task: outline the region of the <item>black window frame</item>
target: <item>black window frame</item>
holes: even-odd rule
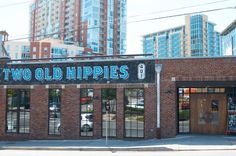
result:
[[[94,135],[94,89],[92,88],[81,88],[80,91],[80,125],[79,123],[80,127],[79,127],[80,129],[80,137],[93,137]],[[81,98],[85,98],[86,102],[83,104],[88,105],[92,104],[92,111],[89,111],[87,107],[85,112],[82,111],[82,108],[83,102],[81,101],[85,100]],[[81,127],[83,121],[85,121],[86,125],[88,123],[90,124],[92,121],[92,124],[89,129],[84,132],[83,127]],[[92,96],[91,98],[92,99],[88,98],[89,97],[88,92],[89,94],[89,90],[92,90]],[[83,90],[87,90],[85,92],[86,96],[83,96],[84,93],[83,92],[82,94]],[[88,102],[87,100],[89,100],[89,102],[90,102],[92,103],[87,103]],[[82,118],[83,114],[85,114],[84,118],[83,116]],[[82,119],[86,118],[85,119],[85,120]],[[86,99],[87,97],[88,99]]]
[[[112,107],[115,108],[115,112],[113,109],[112,113],[115,113],[115,135],[111,135],[111,129],[112,129],[110,124],[111,122],[110,118],[111,116],[111,110],[109,111],[108,112],[109,119],[108,124],[108,136],[111,137],[117,137],[117,89],[115,88],[102,88],[101,91],[101,103],[102,109],[101,113],[102,117],[101,116],[102,122],[101,130],[102,134],[102,137],[105,137],[105,135],[103,135],[103,124],[106,124],[106,121],[103,120],[103,115],[106,114],[105,107],[105,103],[102,101],[105,100],[111,100],[111,98],[106,99],[106,98],[104,99],[103,95],[102,91],[103,93],[103,90],[107,89],[108,90],[110,89],[114,91],[115,95],[115,98],[112,98],[115,100],[115,104],[110,104],[110,109],[112,108],[111,106],[111,105],[115,105],[115,107]]]
[[[139,138],[141,139],[145,137],[145,88],[124,88],[124,137],[127,138]],[[132,136],[132,131],[130,132],[130,136],[127,136],[126,130],[134,130],[130,128],[131,129],[126,128],[126,104],[128,101],[128,99],[126,99],[126,90],[136,90],[134,89],[138,90],[142,90],[143,92],[143,97],[142,95],[143,102],[143,106],[139,106],[142,107],[143,107],[141,112],[140,113],[133,113],[134,114],[136,114],[137,118],[139,114],[141,116],[143,117],[143,124],[142,128],[143,126],[142,132],[143,130],[142,136],[139,137],[138,120],[137,123],[137,128],[136,126],[137,133],[136,137]],[[138,110],[133,110],[134,112],[136,111],[138,112]],[[132,113],[128,113],[130,114],[128,115],[132,115],[133,114]],[[138,101],[137,99],[137,103],[139,103]],[[139,97],[138,95],[137,97]],[[132,110],[130,111],[132,112]],[[138,104],[137,105],[138,107]],[[134,106],[135,108],[135,105]]]
[[[7,133],[24,134],[30,134],[30,120],[31,120],[30,116],[30,112],[31,94],[30,89],[15,89],[11,88],[9,89],[7,89],[6,94],[6,117],[5,124],[6,122],[5,131]],[[15,94],[18,94],[17,99],[17,103],[18,101],[16,108],[17,106],[16,110],[10,110],[8,106],[9,92],[11,89],[13,93],[15,92],[13,91],[18,92]],[[16,114],[16,131],[9,131],[8,128],[8,113],[11,112],[15,112]],[[29,125],[28,126],[29,130],[27,132],[26,129],[28,127],[24,126],[24,132],[21,132],[20,127],[21,121],[20,119],[22,111],[24,114],[24,124],[25,122],[25,113],[27,112],[29,113],[29,117],[28,121]],[[23,100],[27,100],[28,104],[27,109],[20,110],[22,109],[20,107],[22,98],[21,93],[23,92],[28,92],[28,99],[25,99]],[[13,105],[13,99],[14,99],[12,94],[12,100],[11,105]],[[13,122],[12,117],[11,115],[11,123]],[[23,106],[26,107],[26,105]]]
[[[62,93],[62,89],[58,88],[52,88],[48,89],[48,135],[61,135],[61,107]],[[59,90],[59,98],[57,102],[59,103],[59,109],[55,104],[55,106],[53,105],[49,102],[51,102],[50,99],[50,91],[53,90]],[[50,119],[53,119],[54,120],[53,133],[50,132]],[[52,108],[51,109],[54,109],[52,110],[50,110],[50,107]],[[52,100],[53,102],[51,103],[54,103],[54,101]],[[58,123],[58,119],[59,117],[59,121]],[[53,106],[51,107],[52,106],[51,105]]]

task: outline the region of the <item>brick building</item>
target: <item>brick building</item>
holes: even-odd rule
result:
[[[168,59],[156,60],[140,59],[108,61],[81,61],[70,63],[66,62],[58,63],[22,63],[20,64],[12,63],[1,60],[0,113],[0,139],[6,140],[13,139],[92,139],[105,137],[105,126],[108,121],[108,133],[109,137],[122,139],[129,138],[139,138],[144,139],[174,137],[179,133],[216,134],[230,134],[236,132],[236,71],[235,69],[236,57],[222,57],[220,58],[200,58],[178,59]],[[106,115],[106,106],[109,106],[109,111]]]

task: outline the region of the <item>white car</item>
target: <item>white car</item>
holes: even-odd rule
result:
[[[93,128],[93,115],[89,113],[82,113],[81,116],[81,131],[86,132],[91,131]],[[61,124],[60,122],[57,126],[58,131],[60,132],[61,128]]]

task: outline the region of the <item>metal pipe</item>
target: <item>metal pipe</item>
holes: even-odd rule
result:
[[[157,89],[156,87],[157,91],[156,89],[157,101],[157,128],[160,128],[161,127],[160,118],[160,73],[162,68],[162,64],[157,64],[155,65],[155,69],[157,76]]]

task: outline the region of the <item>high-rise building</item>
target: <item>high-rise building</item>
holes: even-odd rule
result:
[[[214,30],[215,23],[209,22],[206,15],[196,15],[192,16],[185,16],[185,25],[154,33],[143,36],[143,52],[146,54],[154,54],[157,58],[179,57],[202,56],[217,56],[221,55],[220,52],[220,34]]]
[[[36,41],[45,38],[51,37],[64,40],[65,43],[71,44],[75,44],[79,45],[83,47],[89,48],[95,53],[103,54],[107,55],[120,54],[124,54],[126,51],[126,6],[127,0],[56,0],[54,3],[54,0],[36,0],[31,6],[31,40]]]
[[[222,37],[222,51],[223,55],[236,55],[236,20],[235,20],[221,33]]]
[[[61,0],[35,0],[33,4],[30,5],[30,41],[37,41],[46,38],[50,37],[56,39],[60,38],[60,25],[59,27],[60,18]]]

